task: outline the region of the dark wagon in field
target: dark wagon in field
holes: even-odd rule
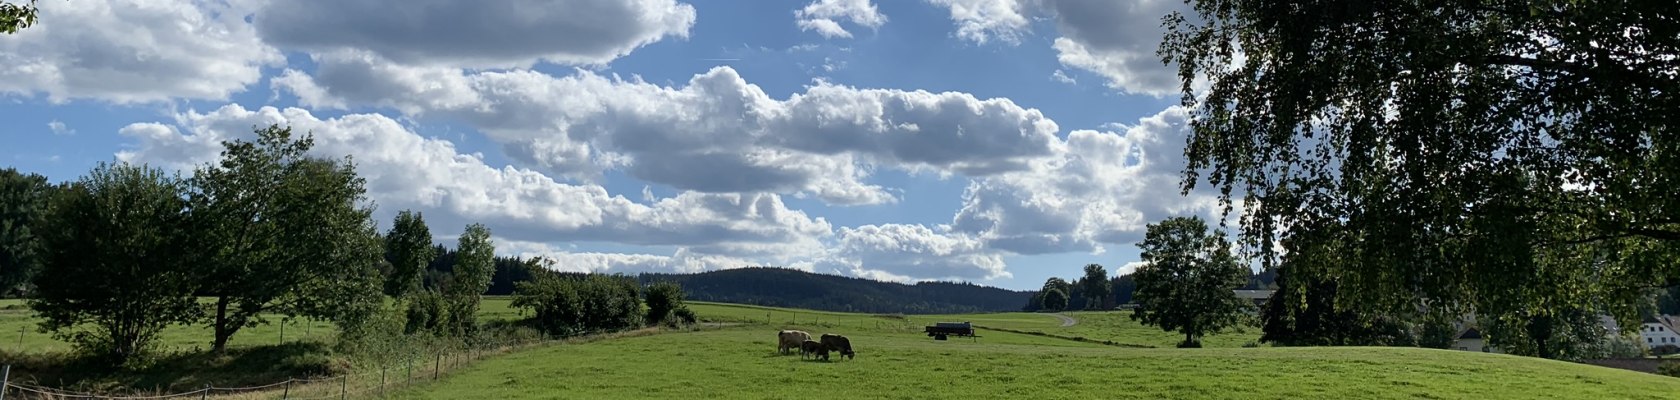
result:
[[[936,340],[947,340],[948,336],[971,337],[978,337],[975,332],[971,323],[967,322],[940,322],[933,325],[925,327],[925,332]]]

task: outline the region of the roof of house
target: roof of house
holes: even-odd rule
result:
[[[1482,335],[1477,329],[1473,328],[1469,328],[1460,334],[1457,339],[1482,339]]]
[[[1236,297],[1248,299],[1269,299],[1275,292],[1275,290],[1234,290]]]

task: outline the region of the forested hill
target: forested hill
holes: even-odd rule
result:
[[[817,274],[790,269],[761,267],[712,271],[693,274],[643,274],[638,277],[644,283],[659,281],[675,281],[681,285],[691,300],[724,302],[835,311],[882,313],[960,313],[994,311],[1018,311],[1033,293],[963,283],[923,282],[911,285],[832,275]]]

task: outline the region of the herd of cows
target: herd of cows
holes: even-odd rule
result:
[[[820,336],[820,341],[811,339],[811,335],[807,332],[795,330],[783,330],[778,333],[778,352],[785,355],[796,349],[800,352],[802,359],[809,357],[829,361],[829,351],[837,352],[843,357],[849,359],[856,357],[848,338],[842,335],[832,334],[824,334]]]

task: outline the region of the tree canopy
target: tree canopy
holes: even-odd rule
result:
[[[196,190],[191,196],[194,222],[201,250],[201,294],[216,298],[214,316],[210,321],[216,336],[211,347],[217,351],[225,349],[228,339],[243,327],[263,322],[259,315],[266,312],[310,316],[330,320],[351,316],[344,307],[373,303],[379,297],[377,264],[383,252],[365,195],[364,180],[358,177],[350,160],[334,160],[308,157],[307,152],[313,145],[312,137],[294,138],[290,128],[271,126],[256,130],[257,141],[226,141],[220,162],[198,168],[193,179]]]
[[[165,175],[161,170],[126,164],[101,164],[56,197],[45,219],[54,229],[42,230],[40,238],[44,248],[42,273],[34,280],[37,291],[29,304],[42,319],[41,328],[115,363],[123,364],[140,355],[167,325],[194,321],[201,311],[191,291],[198,283],[190,267],[185,186],[179,178]]]
[[[1131,318],[1167,331],[1177,331],[1186,336],[1180,347],[1200,347],[1200,338],[1236,324],[1241,311],[1250,306],[1245,301],[1236,297],[1234,291],[1245,283],[1249,273],[1231,253],[1231,246],[1220,233],[1210,231],[1200,218],[1175,217],[1147,226],[1146,238],[1138,244],[1144,264],[1133,275],[1137,286],[1133,296],[1138,306]]]
[[[1371,304],[1390,311],[1417,310],[1454,314],[1473,312],[1542,322],[1583,306],[1613,308],[1627,320],[1647,288],[1680,280],[1680,137],[1673,129],[1680,107],[1680,8],[1661,1],[1362,1],[1276,2],[1233,0],[1190,0],[1192,15],[1171,14],[1160,55],[1179,72],[1186,106],[1192,110],[1184,185],[1187,191],[1204,179],[1220,191],[1227,207],[1243,204],[1242,235],[1268,266],[1280,263],[1279,241],[1293,241],[1298,249],[1325,248],[1336,262],[1305,263],[1291,274],[1337,277],[1339,304]]]
[[[387,275],[384,288],[387,295],[399,298],[410,292],[421,288],[422,274],[436,255],[430,232],[424,221],[422,213],[404,210],[398,213],[393,222],[392,227],[384,237],[386,257],[391,264],[391,272]]]
[[[12,168],[0,169],[0,297],[24,285],[39,267],[42,250],[39,241],[38,225],[47,208],[49,196],[53,193],[53,186],[48,184],[46,178],[37,174],[23,174]]]

